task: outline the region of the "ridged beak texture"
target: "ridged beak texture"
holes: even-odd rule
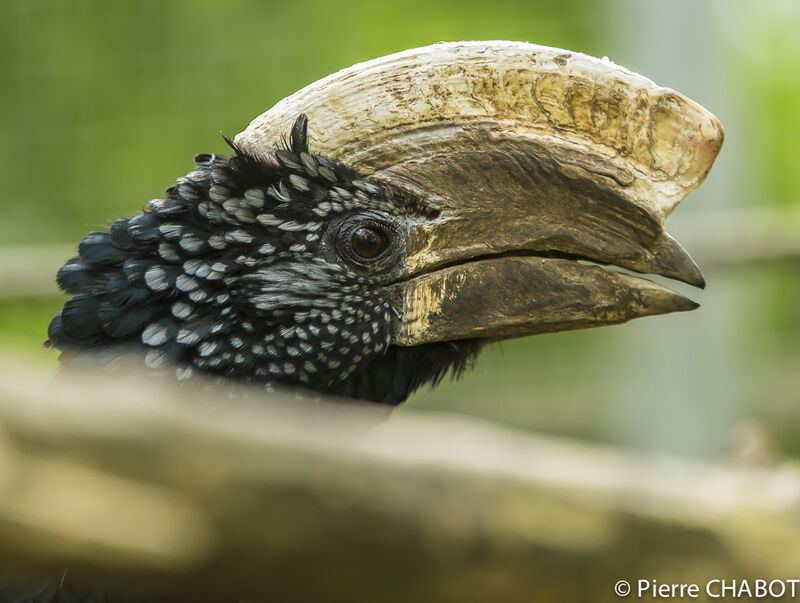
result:
[[[715,117],[696,103],[604,59],[525,43],[496,41],[444,43],[398,53],[355,65],[314,83],[283,100],[257,118],[235,140],[249,151],[269,152],[300,113],[309,115],[309,144],[313,151],[344,162],[364,175],[416,194],[431,205],[432,217],[411,225],[402,281],[393,290],[399,315],[394,341],[401,345],[470,338],[499,338],[617,323],[641,316],[693,309],[697,304],[650,281],[604,269],[596,264],[608,264],[647,274],[657,274],[702,287],[704,278],[690,256],[664,230],[664,220],[683,198],[703,181],[721,147],[724,129]]]

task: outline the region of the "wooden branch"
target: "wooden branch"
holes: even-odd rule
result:
[[[4,362],[0,382],[0,567],[29,577],[48,576],[77,583],[100,580],[114,590],[192,601],[272,600],[445,601],[616,600],[612,587],[619,579],[699,582],[722,577],[794,577],[800,564],[800,471],[792,466],[733,468],[639,455],[518,432],[457,417],[401,411],[389,417],[379,408],[297,402],[287,395],[258,400],[227,400],[218,393],[176,388],[139,377],[63,376],[53,383]]]

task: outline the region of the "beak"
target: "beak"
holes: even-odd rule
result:
[[[466,339],[503,339],[541,333],[569,330],[621,323],[637,317],[696,309],[698,304],[677,293],[647,280],[566,259],[534,257],[503,257],[477,261],[444,269],[412,279],[398,287],[398,305],[404,309],[396,326],[394,341],[398,346]]]
[[[614,270],[613,266],[644,274],[657,274],[703,288],[703,276],[688,254],[664,230],[665,219],[687,194],[702,182],[721,147],[724,130],[713,115],[688,99],[607,61],[565,51],[516,42],[443,43],[383,57],[342,70],[287,97],[254,121],[236,139],[238,146],[267,153],[300,112],[309,115],[309,144],[314,150],[346,163],[365,176],[424,199],[430,214],[409,224],[405,265],[391,291],[398,314],[393,340],[398,346],[476,338],[493,339],[619,323],[635,317],[695,309],[698,304],[651,281]]]
[[[700,288],[706,286],[702,274],[688,253],[664,231],[662,221],[648,209],[629,200],[623,187],[609,183],[603,172],[603,159],[590,148],[564,148],[553,142],[545,150],[538,140],[511,132],[506,135],[480,127],[447,137],[447,152],[434,140],[425,151],[424,170],[414,170],[415,182],[406,182],[406,189],[425,190],[436,202],[437,218],[416,223],[410,228],[404,280],[395,286],[395,307],[402,308],[393,341],[404,345],[477,338],[495,339],[621,323],[637,317],[696,309],[699,304],[651,281],[614,271],[614,267],[675,279]],[[403,163],[392,167],[394,183],[410,172]]]

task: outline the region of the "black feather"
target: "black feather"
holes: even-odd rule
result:
[[[100,303],[100,296],[94,295],[79,294],[67,301],[61,313],[61,321],[64,332],[71,337],[78,340],[90,339],[101,331],[98,319],[98,310]]]
[[[225,135],[220,130],[220,134],[228,146],[232,149],[238,153],[239,149],[234,141]],[[195,157],[195,162],[198,162],[198,158],[210,157],[206,154],[202,154]],[[213,154],[211,157],[213,160]]]
[[[59,287],[66,292],[72,294],[94,290],[100,288],[103,284],[107,276],[78,257],[71,259],[63,266],[59,270],[57,274],[56,280]]]
[[[126,308],[134,306],[143,301],[152,294],[148,289],[133,287],[124,277],[116,276],[108,280],[106,287],[106,294],[108,299],[116,306],[122,308]]]
[[[126,309],[114,305],[109,301],[105,301],[99,305],[97,314],[104,332],[112,338],[120,338],[131,334],[144,327],[153,315],[153,306],[147,305]]]
[[[134,246],[135,242],[128,232],[128,219],[117,219],[112,225],[109,232],[111,240],[118,249],[125,250],[129,250]]]
[[[63,334],[63,327],[61,319],[61,312],[58,312],[49,323],[47,332],[48,336],[48,340],[45,344],[49,346],[53,345],[60,339]]]
[[[148,208],[155,214],[162,217],[171,217],[185,213],[187,209],[187,205],[185,201],[181,199],[169,196],[164,199],[154,200],[148,204]],[[177,190],[175,190],[170,193],[177,195]]]
[[[295,121],[292,127],[290,142],[292,151],[298,155],[303,152],[307,153],[308,151],[307,133],[308,117],[304,114],[300,114]]]
[[[143,212],[132,218],[128,222],[128,232],[130,236],[138,241],[149,241],[157,237],[160,220],[151,213]]]
[[[135,287],[146,288],[146,285],[144,277],[145,271],[156,263],[153,259],[128,259],[122,264],[123,272],[129,284]]]
[[[187,352],[188,348],[185,346],[171,339],[170,342],[160,348],[161,350],[169,361],[176,363],[186,360]]]
[[[123,260],[126,256],[125,252],[115,246],[108,232],[93,232],[86,235],[80,243],[78,248],[81,259],[87,262],[94,263],[108,263]]]

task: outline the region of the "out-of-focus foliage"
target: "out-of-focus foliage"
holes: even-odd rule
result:
[[[219,132],[232,135],[281,97],[339,68],[380,55],[441,40],[513,38],[606,56],[700,102],[720,117],[728,138],[707,183],[681,206],[667,226],[680,241],[682,225],[700,217],[705,210],[767,205],[784,207],[800,203],[800,8],[790,0],[723,2],[617,0],[600,4],[587,0],[552,2],[429,2],[198,0],[4,0],[0,5],[0,153],[2,169],[0,245],[76,243],[84,233],[134,212],[190,168],[194,153],[227,151]],[[526,428],[712,458],[726,450],[733,428],[746,418],[760,421],[785,452],[800,452],[800,265],[772,263],[732,268],[707,268],[708,291],[689,293],[704,305],[692,314],[644,319],[621,327],[535,337],[491,347],[462,381],[418,394],[408,405],[476,414]],[[63,300],[55,294],[42,299],[17,298],[5,291],[0,304],[0,349],[55,367],[55,354],[41,351],[47,323]]]
[[[800,3],[785,0],[762,3],[750,0],[728,7],[720,7],[719,14],[725,27],[724,43],[729,53],[728,61],[731,68],[728,74],[731,91],[745,100],[739,108],[748,122],[754,151],[751,155],[754,192],[757,197],[748,201],[755,204],[768,203],[791,205],[800,204],[800,180],[797,173],[800,150],[800,109],[800,37],[797,32],[800,21]]]
[[[90,227],[100,226],[156,196],[181,173],[191,168],[191,158],[200,151],[226,151],[219,131],[233,135],[274,102],[306,84],[354,62],[443,39],[508,38],[585,48],[591,39],[590,14],[574,0],[549,9],[523,1],[491,5],[475,2],[430,3],[417,0],[402,3],[286,1],[26,0],[6,0],[0,4],[0,55],[2,59],[0,111],[4,118],[0,156],[6,177],[2,193],[4,219],[0,225],[2,243],[77,239]]]

